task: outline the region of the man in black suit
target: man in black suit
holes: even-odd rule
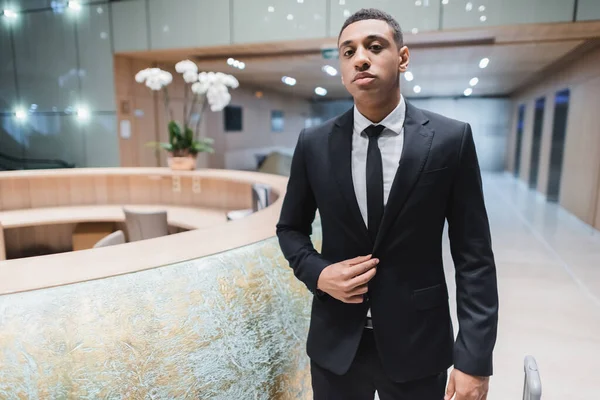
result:
[[[435,400],[455,398],[459,400],[481,400],[487,398],[489,378],[492,373],[492,354],[496,339],[498,304],[496,272],[477,156],[470,125],[419,109],[405,101],[400,92],[400,74],[407,70],[409,54],[397,22],[389,14],[373,9],[363,9],[346,20],[338,39],[342,80],[356,105],[343,115],[320,126],[301,131],[293,158],[289,181],[277,229],[280,245],[295,274],[314,295],[307,349],[310,360],[314,399],[373,399],[376,389],[382,400]],[[442,237],[446,221],[455,266],[459,331],[455,343],[442,260]],[[309,237],[317,208],[320,214],[323,240],[321,255],[315,250]],[[448,367],[454,365],[446,390]]]

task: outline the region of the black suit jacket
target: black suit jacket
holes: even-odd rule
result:
[[[498,303],[496,272],[478,162],[470,125],[416,108],[407,102],[403,151],[376,240],[372,243],[360,213],[352,182],[351,161],[353,110],[318,127],[302,130],[293,157],[290,176],[277,230],[280,245],[295,274],[314,295],[307,347],[308,356],[320,366],[340,375],[348,370],[356,353],[364,327],[367,311],[370,306],[379,355],[386,373],[396,382],[405,382],[444,371],[451,366],[471,375],[488,376],[492,374],[492,354],[496,339]],[[369,284],[369,301],[361,304],[347,304],[317,290],[317,281],[322,270],[330,264],[371,253],[380,260],[376,274]],[[456,276],[459,333],[455,343],[449,308],[448,295],[442,261],[442,237],[446,218]],[[317,208],[320,214],[322,230],[322,253],[315,250],[309,236]]]

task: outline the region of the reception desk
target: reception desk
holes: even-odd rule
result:
[[[177,173],[166,169],[132,169],[121,168],[0,173],[0,213],[32,211],[77,207],[81,212],[121,205],[158,205],[215,210],[219,213],[251,207],[251,186],[255,183],[269,185],[274,201],[270,206],[243,219],[225,222],[159,238],[103,248],[0,262],[0,398],[161,398],[290,399],[311,398],[309,368],[304,346],[309,320],[311,295],[293,275],[278,247],[275,229],[287,181],[279,176],[237,171],[211,170]],[[316,221],[313,239],[317,248],[320,244],[320,227]]]

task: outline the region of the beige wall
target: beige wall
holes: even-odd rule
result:
[[[527,107],[520,179],[527,181],[529,173],[529,165],[533,127],[533,110],[535,99],[545,96],[546,102],[538,189],[543,193],[547,191],[549,157],[554,103],[554,97],[557,92],[566,88],[571,89],[560,192],[560,204],[583,221],[600,229],[600,113],[598,107],[600,100],[600,47],[596,47],[579,58],[572,60],[564,69],[558,70],[542,81],[521,91],[513,97],[515,114],[518,105],[526,102]],[[510,153],[514,153],[516,129],[513,128]]]
[[[238,89],[230,90],[232,97],[230,105],[242,106],[243,130],[238,132],[224,132],[224,112],[211,112],[207,107],[200,129],[200,136],[214,138],[215,154],[199,154],[198,167],[242,169],[252,169],[255,165],[255,154],[277,149],[288,152],[292,152],[300,132],[310,114],[310,103],[304,99],[285,96],[273,92],[263,91],[261,99],[255,96],[256,90],[241,83]],[[134,79],[135,73],[141,69],[153,66],[151,62],[135,60],[121,56],[115,56],[115,76],[119,122],[126,119],[131,121],[131,137],[127,139],[122,137],[121,126],[119,126],[119,140],[122,166],[167,166],[167,154],[163,151],[155,151],[145,145],[150,141],[168,141],[167,122],[162,95],[153,92],[142,84],[138,84]],[[189,89],[171,64],[158,66],[172,73],[174,78],[173,83],[168,87],[173,117],[180,122],[183,118],[184,90]],[[283,132],[271,132],[271,110],[283,110],[285,119]]]

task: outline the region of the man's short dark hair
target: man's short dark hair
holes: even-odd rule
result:
[[[389,14],[380,10],[372,8],[359,10],[348,18],[343,25],[338,36],[338,41],[344,29],[351,24],[363,20],[372,20],[372,19],[385,21],[392,29],[395,42],[399,49],[403,46],[403,36],[401,28],[398,22]]]

